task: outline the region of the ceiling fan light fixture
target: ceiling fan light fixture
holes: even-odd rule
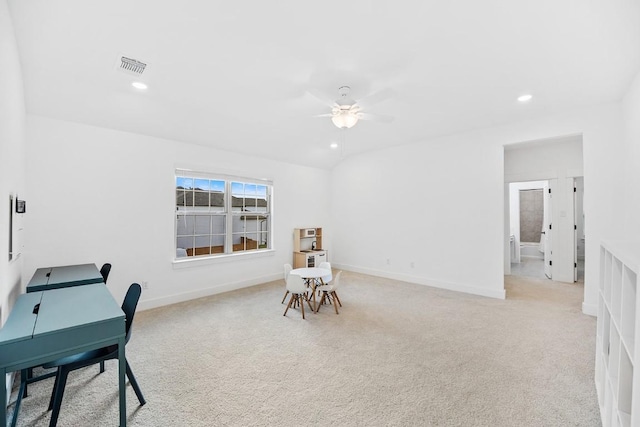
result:
[[[358,122],[358,118],[352,111],[348,110],[340,109],[331,117],[333,124],[337,127],[342,129],[346,128],[347,129],[352,128]]]

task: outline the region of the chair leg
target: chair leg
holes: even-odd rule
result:
[[[127,360],[126,363],[126,374],[129,379],[129,380],[140,403],[140,407],[146,404],[146,400],[145,400],[140,388],[134,375],[128,362]]]
[[[47,411],[48,410],[49,411],[53,409],[54,402],[55,398],[55,392],[58,386],[60,376],[60,372],[61,368],[59,366],[56,371],[56,374],[52,391],[50,398],[50,400]]]
[[[316,307],[316,313],[318,313],[320,308],[324,302],[326,294],[326,292],[323,292],[322,296]]]
[[[333,299],[335,300],[333,305],[335,310],[336,314],[340,314],[338,312],[338,304],[336,299],[335,292],[332,291],[331,294],[332,294],[334,298]]]
[[[286,316],[288,310],[291,306],[294,298],[294,295],[292,294],[288,304],[283,315],[284,316]]]
[[[333,295],[334,293],[334,297],[340,306],[341,308],[342,306],[341,302],[336,292],[334,290]]]
[[[304,306],[304,300],[300,302],[301,311],[303,320],[305,319]],[[306,298],[303,294],[298,296],[298,299],[300,299],[300,297],[304,297],[306,300]]]
[[[69,371],[68,371],[62,367],[58,367],[58,374],[56,378],[56,386],[53,391],[54,395],[52,415],[51,416],[49,427],[55,427],[57,424],[57,420],[61,409],[61,405]]]
[[[33,368],[28,368],[27,371],[27,375],[26,379],[31,379],[33,376]],[[24,391],[23,394],[23,398],[29,397],[28,396],[28,383],[25,383]]]
[[[313,312],[314,312],[314,310],[312,306],[309,298],[305,295],[304,296],[305,301],[306,299],[307,305],[308,305],[310,310]]]
[[[289,292],[287,289],[283,297],[281,304],[283,304],[286,298],[289,293]]]
[[[105,369],[105,365],[104,361],[101,361],[100,364],[100,373],[104,373]]]
[[[21,380],[20,387],[18,393],[11,424],[11,427],[15,427],[16,425],[21,403],[23,397],[26,393],[27,380],[28,374],[26,368],[21,371]]]

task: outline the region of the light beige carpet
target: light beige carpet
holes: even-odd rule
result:
[[[283,280],[136,314],[133,335],[126,351],[148,403],[140,408],[130,385],[128,389],[128,417],[130,426],[555,426],[600,426],[593,376],[594,362],[595,318],[581,314],[582,286],[529,278],[507,277],[507,300],[497,300],[352,273],[344,271],[339,292],[343,305],[338,316],[329,305],[303,321],[297,309],[282,317],[285,306],[280,304],[284,291]],[[97,366],[74,372],[70,376],[59,422],[60,426],[117,426],[117,366],[112,360],[105,373],[99,376]],[[53,379],[30,385],[30,396],[24,400],[18,424],[22,426],[47,426],[50,413],[46,410]]]

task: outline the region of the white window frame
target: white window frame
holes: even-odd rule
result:
[[[235,257],[262,256],[273,251],[273,184],[270,180],[232,175],[220,174],[181,169],[176,169],[173,184],[174,202],[173,206],[174,212],[174,264],[178,264],[198,262],[205,260],[212,260],[231,259]],[[224,216],[224,237],[223,252],[198,255],[180,256],[178,242],[178,222],[184,214],[189,215]],[[176,191],[178,178],[203,179],[217,181],[224,181],[224,211],[202,210],[193,209],[190,211],[178,211]],[[242,211],[234,211],[232,186],[233,182],[266,187],[265,201],[264,212]],[[255,232],[247,231],[241,232],[248,240],[247,234],[259,236],[261,234],[266,235],[266,239],[260,239],[255,248],[234,251],[234,237],[241,233],[233,233],[234,218],[253,215],[264,217],[266,222],[266,230],[261,232],[257,229]],[[211,225],[208,236],[213,236]],[[246,202],[247,197],[240,199]],[[256,206],[258,197],[256,193]]]

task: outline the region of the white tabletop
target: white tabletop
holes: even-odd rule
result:
[[[331,270],[327,269],[315,267],[309,267],[307,268],[299,268],[291,270],[290,274],[295,274],[300,276],[305,279],[318,278],[327,276],[331,274]]]

